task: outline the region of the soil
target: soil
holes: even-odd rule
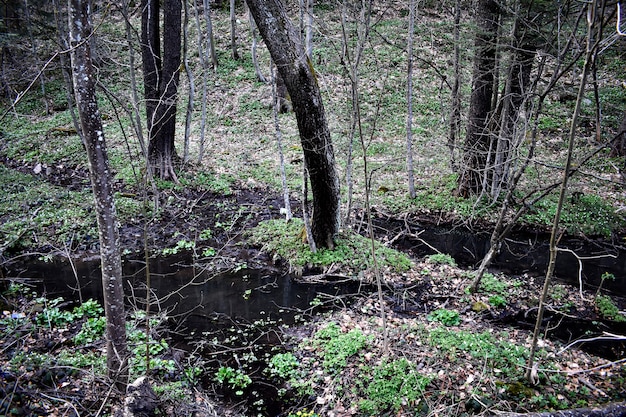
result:
[[[447,400],[468,410],[473,397],[467,381],[479,376],[467,370],[482,368],[481,360],[467,357],[464,368],[454,367],[454,363],[432,366],[432,349],[421,344],[413,345],[404,330],[415,323],[429,323],[428,315],[441,308],[461,313],[460,331],[506,332],[510,341],[526,345],[536,317],[536,301],[542,285],[542,277],[521,276],[525,284],[516,290],[516,301],[500,308],[489,306],[492,302],[487,293],[469,295],[464,292],[469,283],[468,272],[457,267],[417,261],[415,269],[403,274],[384,274],[387,287],[384,293],[392,352],[422,364],[429,364],[439,376],[428,390],[432,394],[449,390],[457,393],[446,399],[432,397],[431,416]],[[147,238],[152,253],[175,246],[181,235],[191,237],[206,228],[215,232],[207,245],[220,248],[221,269],[231,267],[227,260],[245,260],[251,268],[267,268],[275,272],[277,265],[270,255],[243,244],[245,231],[262,220],[280,217],[281,199],[264,189],[240,187],[227,196],[200,189],[163,190],[158,197],[164,206],[160,216],[148,221]],[[625,399],[624,366],[626,344],[621,340],[564,345],[588,334],[626,334],[626,324],[602,319],[589,293],[582,299],[574,287],[562,286],[564,293],[552,298],[544,322],[552,329],[543,346],[548,352],[559,352],[557,363],[566,374],[577,375],[568,381],[568,390],[592,392],[583,400],[592,404]],[[3,401],[13,405],[9,415],[60,415],[68,411],[80,416],[104,404],[102,398],[121,409],[123,394],[112,391],[110,384],[78,370],[65,368],[41,369],[36,367],[20,369],[20,373],[1,371]],[[260,344],[270,350],[273,345],[295,350],[315,361],[315,352],[299,345],[330,321],[339,322],[344,330],[358,328],[369,334],[378,334],[377,297],[373,292],[366,292],[355,298],[354,304],[323,315],[310,316],[312,322],[287,330],[269,344]],[[231,391],[216,387],[211,377],[195,392],[195,402],[178,403],[171,399],[158,401],[157,411],[170,415],[185,415],[195,409],[198,415],[250,415],[260,411],[253,406],[254,400],[263,395],[276,398],[277,388],[263,391],[264,377],[259,380],[255,396],[242,403]],[[83,323],[75,323],[69,327],[36,334],[25,333],[0,342],[3,354],[0,360],[0,369],[9,369],[7,353],[14,352],[17,346],[23,352],[53,352],[67,345]],[[504,388],[492,377],[481,375],[485,381],[473,388],[480,391],[473,414],[500,410],[527,411],[530,403],[524,402],[524,408],[516,407],[511,385]],[[320,415],[348,416],[357,413],[348,396],[344,399],[337,398],[330,385],[305,405]],[[45,177],[53,183],[68,187],[88,187],[85,170],[65,168],[55,170]],[[136,223],[121,225],[122,247],[133,252],[143,252],[144,223],[139,218]],[[267,404],[263,410],[264,415],[287,415],[289,410],[302,409],[303,402],[286,396],[282,402]],[[2,306],[4,320],[12,314],[27,316],[32,315],[33,304],[14,302]],[[77,242],[76,253],[83,258],[97,254],[97,243]],[[34,167],[4,160],[5,164],[23,172],[33,172]],[[375,356],[384,348],[378,338],[371,348]],[[184,357],[187,352],[171,349],[171,357]],[[378,234],[388,240],[394,238],[380,226]],[[288,263],[278,265],[284,274],[288,272]],[[363,279],[374,281],[372,272],[364,274]],[[442,221],[420,215],[420,221]],[[98,352],[104,346],[95,343],[93,349]],[[562,395],[548,384],[558,399]],[[119,186],[122,192],[133,193],[128,188]],[[40,253],[47,248],[29,248]],[[537,387],[529,390],[537,396]],[[448,410],[442,415],[456,415]],[[173,373],[172,380],[181,377]]]

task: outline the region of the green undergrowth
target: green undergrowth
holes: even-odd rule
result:
[[[564,203],[560,220],[561,225],[571,234],[581,234],[610,238],[613,232],[626,228],[626,218],[616,213],[615,208],[605,199],[597,195],[591,194],[573,193]],[[556,197],[551,196],[536,203],[522,218],[523,222],[530,225],[535,224],[547,227],[552,226],[557,207]]]
[[[29,388],[33,393],[41,388],[48,389],[45,384],[53,382],[56,386],[73,388],[83,379],[107,379],[105,347],[106,343],[105,336],[106,323],[103,306],[91,299],[70,308],[62,298],[50,299],[40,296],[24,284],[12,283],[1,293],[5,309],[0,316],[0,339],[12,347],[0,353],[0,362],[5,371],[29,380]],[[137,310],[129,314],[126,323],[127,340],[129,353],[129,369],[131,381],[144,374],[149,376],[156,392],[160,393],[161,399],[190,401],[191,390],[198,382],[203,371],[201,359],[191,355],[175,360],[172,356],[172,348],[162,335],[167,317],[163,314],[150,316],[150,336],[145,331],[146,318],[144,310]],[[28,403],[21,404],[22,399],[16,398],[11,405],[28,407]],[[0,402],[0,414],[4,411]]]
[[[24,248],[50,246],[62,250],[80,245],[96,244],[98,238],[92,193],[89,189],[74,191],[64,187],[56,186],[31,174],[25,174],[0,165],[0,188],[4,194],[0,202],[0,252],[7,250],[18,250]],[[143,213],[142,202],[136,198],[118,193],[115,197],[119,220],[123,223],[137,219]]]
[[[371,240],[353,232],[342,232],[336,240],[336,246],[334,250],[318,249],[314,254],[310,249],[305,237],[304,226],[302,219],[295,218],[289,221],[281,219],[264,221],[249,232],[249,242],[254,245],[260,245],[266,251],[277,255],[289,261],[291,265],[298,267],[326,267],[334,264],[343,270],[347,269],[357,272],[371,268],[373,264],[371,256]],[[412,262],[406,255],[400,252],[386,247],[375,241],[377,261],[380,267],[387,268],[400,272],[411,268]]]

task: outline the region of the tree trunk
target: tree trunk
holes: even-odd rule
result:
[[[412,129],[413,107],[412,103],[413,91],[413,80],[412,76],[413,66],[413,48],[415,11],[416,7],[415,0],[411,0],[409,3],[409,27],[407,51],[407,125],[407,141],[406,145],[407,151],[407,169],[409,192],[410,198],[415,198],[416,196],[414,177],[414,170],[412,144]]]
[[[164,0],[163,5],[164,14],[163,25],[163,56],[161,72],[156,74],[156,79],[158,87],[158,97],[152,118],[152,125],[150,130],[149,159],[157,174],[163,179],[177,180],[173,165],[176,154],[174,143],[175,139],[176,107],[181,57],[181,0]],[[153,54],[159,54],[157,50],[153,48]],[[153,90],[154,86],[150,84],[149,88]]]
[[[72,50],[71,54],[73,81],[81,128],[88,157],[91,182],[95,202],[100,244],[103,293],[106,318],[107,366],[109,376],[114,379],[119,387],[124,388],[127,382],[128,374],[126,363],[127,354],[121,254],[116,212],[113,195],[111,170],[109,166],[102,125],[95,93],[95,83],[88,39],[91,34],[87,2],[79,0],[67,0],[70,13],[70,39]]]
[[[511,57],[502,98],[500,114],[500,133],[498,138],[492,166],[487,167],[489,181],[488,185],[491,197],[495,200],[509,187],[510,178],[511,160],[510,156],[512,152],[519,144],[519,135],[517,127],[519,120],[520,111],[527,96],[536,49],[535,36],[528,33],[526,18],[520,15],[519,9],[515,19],[512,35],[512,42],[509,46],[511,51]]]
[[[625,111],[622,121],[618,130],[617,137],[611,150],[610,157],[621,157],[626,156],[626,113]]]
[[[455,151],[457,140],[459,136],[461,127],[461,119],[460,74],[460,29],[461,7],[461,0],[455,0],[454,30],[453,34],[454,40],[454,60],[453,64],[454,78],[453,86],[451,92],[450,128],[449,136],[447,144],[450,152],[450,167],[453,172],[457,172],[457,167],[455,155]]]
[[[234,60],[239,60],[239,55],[237,45],[236,27],[235,0],[230,0],[230,24],[231,46],[232,56]]]
[[[149,137],[152,137],[154,118],[154,112],[159,100],[159,81],[161,70],[161,64],[159,16],[159,0],[142,0],[142,25],[141,29],[142,57],[144,84],[144,95],[146,106],[147,129]]]
[[[317,247],[334,248],[334,238],[339,231],[340,215],[339,180],[336,170],[334,153],[323,104],[312,63],[305,52],[300,37],[288,18],[283,4],[278,0],[248,0],[248,5],[257,25],[290,95],[296,116],[306,167],[309,173],[313,198],[312,234]]]
[[[465,197],[478,194],[483,190],[487,160],[487,156],[492,145],[492,140],[488,127],[488,121],[492,112],[492,99],[493,95],[494,73],[496,65],[496,44],[498,27],[499,6],[495,0],[479,0],[478,10],[476,18],[478,29],[475,40],[475,52],[472,89],[465,146],[463,166],[459,168],[461,172],[458,184],[458,195]]]
[[[183,34],[183,64],[189,85],[189,90],[188,94],[187,107],[185,118],[184,147],[183,156],[183,162],[186,163],[189,159],[189,150],[191,126],[192,118],[194,109],[195,93],[195,79],[189,63],[188,54],[188,46],[189,36],[188,32],[189,14],[189,9],[187,0],[182,0],[184,7]]]

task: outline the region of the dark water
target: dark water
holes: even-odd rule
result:
[[[614,274],[615,280],[605,280],[602,284],[602,288],[617,296],[626,296],[626,241],[622,238],[617,242],[586,240],[578,238],[563,238],[559,243],[558,247],[575,252],[559,251],[554,274],[557,279],[578,286],[581,275],[584,289],[595,290],[600,284],[602,275],[606,273]],[[410,233],[419,237],[405,237],[398,240],[400,246],[417,257],[422,257],[436,252],[429,245],[441,252],[450,255],[462,266],[472,268],[477,267],[489,249],[490,234],[472,232],[463,227],[451,228],[436,227],[400,222],[395,222],[379,219],[378,224],[379,231],[383,231],[386,236],[395,236],[410,227]],[[542,233],[517,233],[505,240],[501,252],[492,263],[492,268],[512,275],[520,275],[526,273],[533,275],[545,275],[549,259],[549,235]],[[580,264],[576,256],[581,258]]]
[[[262,270],[242,269],[223,272],[213,272],[194,265],[189,255],[180,255],[172,257],[163,257],[150,260],[151,284],[151,304],[153,310],[167,311],[182,322],[188,331],[212,330],[216,316],[239,322],[252,322],[258,320],[279,320],[285,323],[291,323],[295,316],[311,308],[311,303],[316,297],[329,298],[350,296],[362,290],[358,281],[314,284],[305,283],[289,275],[282,274],[275,270]],[[89,299],[102,300],[102,287],[100,279],[100,259],[88,260],[74,260],[73,265],[63,259],[50,262],[30,260],[22,265],[14,265],[6,277],[27,279],[50,298],[59,297],[76,302]],[[128,304],[145,309],[146,284],[145,261],[126,259],[123,266],[125,290]]]

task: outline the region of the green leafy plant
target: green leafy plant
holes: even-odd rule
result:
[[[455,326],[461,323],[460,316],[458,312],[453,310],[443,309],[438,309],[430,313],[427,317],[428,320],[435,321],[439,322],[446,326]]]
[[[298,375],[299,362],[293,353],[288,352],[286,353],[279,353],[271,357],[265,372],[271,376],[285,380],[292,379]]]
[[[426,261],[426,262],[431,263],[437,265],[442,265],[457,266],[456,262],[453,257],[447,254],[434,254],[427,256]]]
[[[620,313],[620,311],[613,301],[609,296],[602,295],[598,295],[595,299],[596,308],[601,316],[606,319],[615,321],[620,322],[626,322],[626,317]]]
[[[165,248],[161,251],[164,256],[175,255],[182,251],[192,250],[195,249],[195,242],[184,239],[182,239],[177,242],[176,246],[169,248]]]
[[[604,272],[601,276],[601,281],[596,291],[596,295],[597,297],[600,293],[603,286],[604,282],[608,280],[611,281],[615,281],[615,279],[616,279],[614,274],[608,272]]]
[[[487,331],[480,333],[474,333],[466,331],[455,331],[441,327],[429,330],[427,339],[431,345],[437,348],[440,353],[447,353],[448,360],[456,360],[457,356],[462,356],[468,354],[476,358],[487,361],[492,367],[500,370],[504,375],[517,376],[522,372],[523,366],[528,356],[528,348],[516,345],[508,341],[506,337],[496,338],[495,335]]]
[[[343,332],[335,322],[331,322],[325,327],[318,331],[313,340],[313,344],[321,348],[321,355],[323,359],[323,365],[326,370],[331,373],[337,373],[347,366],[347,359],[361,351],[367,345],[368,339],[361,330],[355,328],[347,332]]]
[[[366,373],[371,377],[359,379],[366,399],[359,401],[359,408],[365,415],[383,415],[389,410],[396,414],[403,405],[412,406],[423,394],[424,390],[432,378],[419,374],[415,365],[403,358],[395,360],[384,361]],[[365,380],[369,383],[364,384]]]
[[[307,265],[324,267],[333,264],[339,264],[345,268],[349,268],[355,271],[361,271],[368,268],[373,262],[371,258],[371,240],[353,232],[342,233],[336,240],[336,246],[334,250],[320,249],[312,253],[306,241],[306,236],[302,219],[295,218],[288,222],[284,220],[271,220],[259,223],[249,234],[250,243],[263,246],[265,250],[272,252],[287,260],[297,267]],[[411,260],[404,254],[398,251],[388,248],[377,242],[376,247],[376,255],[380,266],[389,268],[400,272],[408,270],[412,264]]]
[[[74,336],[74,343],[78,345],[83,345],[95,342],[103,337],[106,327],[106,318],[101,316],[102,317],[89,317],[82,327],[79,333]]]
[[[252,382],[251,378],[240,369],[235,369],[231,367],[227,367],[222,366],[218,370],[215,375],[216,381],[221,384],[226,385],[232,389],[235,390],[235,394],[240,396],[244,394],[243,390],[247,388]]]
[[[500,295],[494,295],[489,297],[489,304],[494,307],[498,308],[506,306],[507,302],[506,298]]]

